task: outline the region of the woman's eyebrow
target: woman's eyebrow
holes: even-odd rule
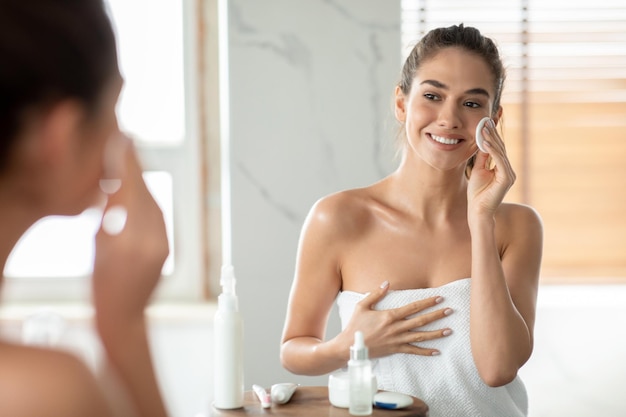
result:
[[[482,88],[472,88],[474,89],[470,89],[465,92],[467,94],[477,94],[486,96],[486,98],[489,98],[490,96],[487,90],[486,90]]]
[[[440,81],[429,79],[428,79],[421,82],[420,85],[427,84],[440,89],[448,90],[450,88],[445,84],[440,82]],[[468,90],[467,91],[466,89],[465,94],[477,94],[486,96],[488,99],[490,96],[488,92],[488,91],[482,88],[473,88]]]
[[[421,82],[420,85],[427,84],[431,85],[437,88],[446,89],[447,91],[448,87],[448,86],[444,84],[439,81],[435,80],[428,79]]]

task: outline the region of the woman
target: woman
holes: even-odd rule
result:
[[[125,222],[110,225],[97,231],[93,282],[94,320],[106,354],[106,360],[121,388],[115,390],[128,400],[128,415],[157,417],[167,415],[159,390],[148,346],[144,309],[159,279],[162,266],[168,254],[167,238],[162,214],[143,182],[141,169],[131,144],[120,136],[114,109],[123,83],[117,65],[115,38],[101,0],[0,0],[0,163],[0,267],[4,270],[7,258],[18,240],[32,224],[47,215],[74,215],[105,200],[104,213],[115,207],[126,216]],[[108,401],[109,395],[83,363],[68,353],[18,345],[0,341],[0,416],[110,416],[117,407]],[[103,177],[116,180],[106,199],[99,187]]]
[[[496,127],[503,113],[500,103],[505,72],[495,44],[474,28],[461,25],[432,30],[416,45],[404,64],[401,80],[395,91],[395,116],[403,126],[401,163],[395,172],[375,184],[326,196],[314,205],[303,227],[282,342],[281,359],[285,368],[297,374],[320,375],[346,366],[355,331],[363,331],[381,389],[402,392],[422,398],[430,407],[430,416],[522,416],[527,414],[526,392],[516,373],[532,353],[536,298],[542,250],[542,225],[539,217],[530,207],[502,202],[515,177]],[[343,331],[334,337],[324,341],[327,318],[335,299],[339,307]],[[488,153],[477,150],[474,129],[485,115],[493,120],[482,131]]]

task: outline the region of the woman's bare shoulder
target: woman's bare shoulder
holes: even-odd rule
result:
[[[523,247],[531,245],[541,251],[543,239],[543,223],[540,214],[532,207],[527,205],[514,203],[502,203],[496,215],[497,236],[503,250],[512,246]]]
[[[515,228],[519,227],[524,228],[530,227],[542,229],[542,220],[540,214],[532,207],[528,205],[515,203],[502,203],[496,215],[497,221],[505,224],[509,228]]]
[[[316,226],[326,229],[330,232],[338,233],[344,235],[348,233],[361,231],[366,227],[372,215],[372,208],[375,203],[375,199],[371,187],[365,187],[340,191],[326,196],[318,200],[313,206],[308,217],[307,222],[316,224]]]
[[[5,343],[0,343],[0,350],[0,414],[15,417],[73,417],[86,416],[103,417],[109,415],[105,401],[94,376],[85,364],[72,354],[60,351]]]

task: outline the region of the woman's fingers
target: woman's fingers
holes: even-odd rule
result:
[[[468,187],[468,198],[471,204],[470,211],[478,213],[483,212],[491,213],[496,210],[502,201],[505,195],[515,182],[516,177],[506,153],[504,143],[493,125],[487,126],[483,127],[483,134],[485,139],[483,143],[488,148],[489,154],[477,153],[474,168],[472,171]]]
[[[439,349],[429,348],[428,346],[421,345],[422,342],[426,342],[448,336],[452,334],[452,330],[447,328],[430,331],[425,331],[407,332],[405,343],[401,346],[400,353],[406,353],[427,356],[434,356],[440,353]]]
[[[404,319],[415,314],[437,305],[443,301],[443,297],[437,296],[433,296],[433,297],[422,299],[392,310],[393,314],[399,319]]]
[[[408,330],[418,329],[452,314],[453,310],[450,308],[443,308],[432,312],[421,314],[411,318],[407,318],[402,324],[402,328]]]
[[[503,141],[498,134],[495,126],[485,126],[483,129],[483,133],[487,139],[485,141],[486,145],[490,150],[489,154],[493,157],[496,163],[496,166],[512,171],[511,166],[507,157],[506,156],[506,147]]]
[[[118,178],[121,184],[108,195],[107,203],[104,209],[101,228],[96,235],[96,249],[92,284],[94,301],[97,315],[123,320],[131,316],[140,316],[159,280],[163,264],[168,256],[169,250],[165,222],[160,208],[150,193],[143,179],[141,166],[135,149],[129,141],[121,148],[116,156],[118,163],[115,175],[108,174],[110,178]]]
[[[373,291],[366,294],[366,297],[357,304],[362,308],[370,310],[373,309],[374,305],[380,301],[387,293],[389,288],[389,281],[384,281],[380,286]]]

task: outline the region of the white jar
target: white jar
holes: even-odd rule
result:
[[[350,393],[349,386],[349,375],[347,371],[343,370],[338,370],[329,375],[328,389],[329,391],[329,400],[332,405],[339,408],[349,408],[349,397]],[[378,390],[377,385],[377,380],[375,375],[372,375],[372,399]]]

